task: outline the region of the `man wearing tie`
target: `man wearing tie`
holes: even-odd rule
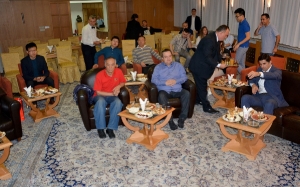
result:
[[[282,93],[280,88],[281,86],[282,75],[282,71],[274,66],[272,64],[270,56],[267,54],[261,54],[258,59],[260,66],[256,71],[251,71],[248,75],[249,80],[249,84],[252,88],[252,95],[244,95],[241,100],[241,105],[246,107],[255,106],[262,107],[264,113],[272,115],[275,108],[288,106],[288,104],[285,100]]]
[[[96,51],[95,45],[99,45],[103,41],[98,38],[97,37],[96,21],[96,17],[92,15],[90,16],[89,17],[88,24],[86,25],[82,28],[82,32],[81,47],[85,63],[86,67],[86,70],[92,69],[92,68],[94,64],[94,58]]]

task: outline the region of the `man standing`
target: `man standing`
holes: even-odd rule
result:
[[[254,35],[256,36],[261,35],[262,46],[261,47],[261,53],[264,53],[269,55],[272,56],[277,52],[278,45],[280,41],[280,35],[276,28],[270,23],[270,19],[269,14],[265,13],[261,15],[261,21],[258,27],[255,31]]]
[[[213,109],[207,99],[207,81],[212,75],[216,67],[223,69],[226,68],[226,65],[220,63],[221,61],[220,46],[219,41],[224,41],[229,34],[229,27],[225,25],[222,25],[217,28],[216,32],[212,32],[202,39],[198,45],[197,49],[191,60],[189,67],[189,69],[193,75],[196,85],[197,89],[197,93],[196,102],[202,104],[204,112],[212,113],[216,113],[220,111],[218,111]]]
[[[104,48],[97,52],[94,56],[94,63],[93,68],[97,68],[98,66],[98,60],[99,56],[104,55],[104,59],[107,59],[109,57],[114,57],[112,58],[116,59],[116,67],[120,67],[124,62],[124,58],[122,52],[122,50],[118,48],[119,42],[119,37],[117,36],[113,36],[111,40],[111,46],[108,46]]]
[[[103,41],[96,37],[97,30],[95,24],[96,26],[96,17],[91,15],[92,16],[89,16],[88,24],[86,25],[82,28],[82,32],[81,47],[85,63],[86,67],[86,70],[88,70],[92,68],[93,66],[94,58],[96,51],[95,45],[99,45]]]
[[[174,122],[172,116],[169,122],[169,125],[172,131],[178,128],[178,127],[182,128],[184,127],[184,122],[187,117],[188,113],[190,98],[190,94],[186,89],[182,89],[182,85],[187,79],[187,77],[184,69],[180,63],[172,61],[172,52],[168,49],[162,50],[163,62],[159,64],[155,67],[153,74],[151,82],[157,86],[159,92],[158,95],[158,100],[161,105],[168,105],[168,99],[173,98],[180,98],[182,108],[180,113],[178,122],[178,126]]]
[[[133,62],[136,63],[140,64],[142,67],[142,71],[145,75],[146,74],[148,73],[148,69],[154,64],[152,57],[153,56],[159,60],[162,61],[162,58],[149,46],[145,46],[146,40],[144,36],[140,36],[138,39],[138,46],[134,49],[133,50]]]
[[[198,32],[199,32],[202,26],[201,20],[199,16],[196,16],[196,10],[194,7],[191,12],[192,15],[187,17],[185,22],[189,23],[188,24],[188,28],[194,31],[194,30]]]
[[[281,91],[282,71],[274,66],[272,66],[271,59],[268,54],[261,54],[258,59],[260,66],[257,71],[252,71],[248,74],[249,80],[249,84],[252,88],[252,95],[244,95],[241,100],[241,106],[249,107],[254,106],[263,107],[263,112],[267,114],[273,114],[273,110],[278,107],[284,107],[289,105],[285,100]]]
[[[152,26],[148,26],[147,23],[146,19],[145,21],[144,19],[142,22],[143,35],[151,35],[155,33],[156,32],[163,32],[163,30],[158,28],[153,28]]]
[[[250,35],[250,26],[245,17],[245,13],[244,9],[240,8],[236,9],[235,12],[234,11],[236,19],[239,23],[238,32],[238,41],[236,45],[234,46],[233,50],[236,51],[236,56],[235,58],[239,64],[238,70],[239,74],[243,68],[244,69],[245,67],[246,53],[249,47]]]
[[[186,28],[185,28],[182,33],[175,36],[170,43],[170,49],[173,55],[175,55],[175,60],[176,62],[180,62],[180,56],[181,56],[187,59],[186,60],[184,66],[186,68],[188,68],[190,61],[191,57],[187,50],[187,48],[192,48],[191,40],[189,30]]]
[[[49,71],[44,57],[39,55],[37,55],[37,47],[35,43],[31,42],[26,45],[26,51],[28,55],[21,60],[21,65],[23,76],[24,79],[27,87],[31,86],[33,88],[37,85],[42,84],[46,84],[49,86],[54,87],[54,80],[50,77],[49,76]],[[53,98],[51,98],[50,102],[52,103],[54,102]]]
[[[121,101],[118,97],[119,91],[120,93],[120,88],[124,86],[126,81],[122,72],[119,68],[116,68],[116,60],[111,57],[105,60],[105,69],[101,71],[97,74],[95,79],[94,88],[95,94],[93,98],[94,106],[94,112],[96,127],[100,138],[105,138],[106,136],[104,130],[106,127],[105,115],[106,111],[106,106],[110,104],[110,110],[109,112],[110,116],[109,121],[106,132],[110,138],[115,138],[115,135],[113,131],[118,129],[119,118],[118,114],[121,110],[123,105]]]

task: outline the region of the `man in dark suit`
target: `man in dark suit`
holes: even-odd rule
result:
[[[257,71],[251,71],[248,75],[249,80],[248,82],[252,89],[252,95],[244,95],[241,100],[241,106],[249,107],[254,106],[263,107],[263,112],[267,114],[273,114],[273,110],[278,107],[283,107],[288,105],[284,98],[280,88],[281,86],[282,75],[282,71],[274,66],[272,66],[271,57],[267,54],[261,54],[258,59],[260,66]]]
[[[192,30],[197,30],[195,31],[199,32],[202,26],[201,20],[199,16],[196,16],[196,10],[194,7],[191,12],[192,14],[192,15],[187,17],[185,22],[189,23],[188,24],[188,28]]]
[[[229,27],[225,25],[222,25],[217,28],[216,32],[212,32],[202,39],[198,45],[197,49],[191,60],[189,65],[189,69],[193,75],[196,85],[197,89],[197,93],[196,102],[202,104],[204,112],[212,113],[216,113],[220,111],[218,111],[213,109],[207,99],[207,81],[212,75],[216,67],[223,69],[226,68],[226,64],[221,64],[220,43],[219,45],[218,41],[224,41],[229,34]]]
[[[36,85],[41,84],[46,84],[50,86],[54,87],[54,83],[53,79],[49,76],[49,71],[44,57],[39,55],[37,55],[37,47],[35,43],[31,42],[26,45],[26,49],[28,56],[24,57],[21,61],[21,65],[23,76],[24,79],[27,87],[31,86],[32,88]]]

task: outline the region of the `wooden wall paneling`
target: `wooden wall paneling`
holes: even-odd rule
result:
[[[11,46],[15,45],[14,42],[15,36],[16,38],[17,25],[15,24],[14,23],[15,18],[14,17],[13,8],[11,2],[0,2],[0,17],[1,15],[0,23],[1,27],[0,38],[0,44],[2,48],[2,52],[8,52],[8,47]]]
[[[88,17],[91,15],[100,16],[103,20],[103,3],[101,2],[99,3],[83,3],[82,6],[82,10],[84,14],[83,13],[84,17],[83,20],[86,25],[88,22]]]

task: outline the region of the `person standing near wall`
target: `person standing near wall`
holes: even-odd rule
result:
[[[236,51],[236,55],[235,59],[236,59],[239,65],[238,69],[238,73],[240,73],[242,69],[245,69],[245,67],[246,53],[249,47],[250,35],[250,26],[245,17],[245,10],[241,8],[239,8],[234,11],[237,22],[239,22],[238,33],[238,41],[236,45],[234,46],[233,50]]]
[[[90,15],[92,16],[89,16],[88,24],[86,25],[82,28],[82,32],[81,47],[85,63],[86,67],[86,70],[92,69],[92,68],[94,64],[94,58],[96,51],[95,45],[98,45],[103,42],[101,39],[97,38],[96,20],[96,16]]]

